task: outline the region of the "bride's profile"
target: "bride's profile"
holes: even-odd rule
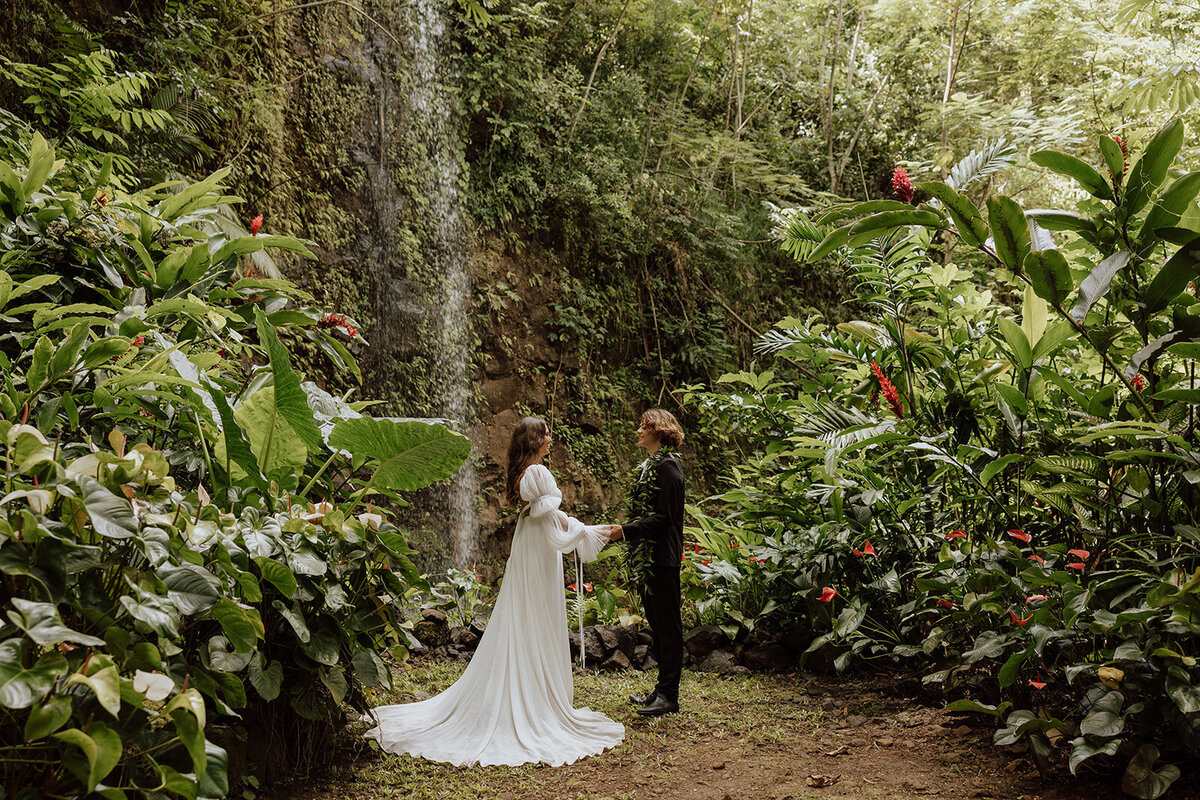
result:
[[[552,474],[540,461],[549,453],[551,435],[545,420],[527,416],[516,425],[510,442],[505,498],[521,508],[504,577],[490,620],[475,653],[461,677],[441,694],[419,702],[378,707],[371,712],[378,726],[367,732],[385,751],[459,765],[517,765],[534,762],[560,766],[615,746],[624,739],[624,726],[589,708],[574,708],[561,556],[575,549],[583,560],[592,561],[608,541],[607,526],[587,526],[560,510],[562,497]]]

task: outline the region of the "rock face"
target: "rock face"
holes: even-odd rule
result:
[[[719,626],[713,625],[703,625],[693,629],[685,635],[684,643],[689,653],[697,660],[702,660],[710,653],[717,648],[728,643],[728,638]]]

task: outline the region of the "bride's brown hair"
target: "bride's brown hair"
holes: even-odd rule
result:
[[[508,467],[505,497],[508,502],[515,506],[520,504],[519,482],[525,470],[537,461],[538,453],[550,433],[546,421],[537,417],[525,417],[514,427],[508,453]]]

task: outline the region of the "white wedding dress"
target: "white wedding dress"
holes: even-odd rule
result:
[[[518,521],[502,585],[492,614],[476,652],[461,677],[441,694],[420,702],[379,707],[371,711],[378,726],[366,733],[390,753],[403,753],[457,765],[518,765],[533,762],[562,766],[619,744],[624,738],[624,726],[597,712],[573,706],[573,687],[562,574],[562,554],[574,550],[586,561],[593,560],[608,540],[599,527],[589,527],[559,510],[562,495],[547,467],[536,464],[527,469],[519,484],[521,498],[529,504]]]

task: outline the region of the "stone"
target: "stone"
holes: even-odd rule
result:
[[[486,627],[489,617],[482,615],[476,615],[471,622],[469,628],[477,637],[482,637],[486,629]]]
[[[618,636],[616,627],[607,625],[597,625],[594,629],[604,647],[605,653],[607,654],[620,649],[620,637]]]
[[[572,661],[577,661],[579,654],[579,643],[580,639],[578,633],[574,631],[568,631],[568,639],[570,654]]]
[[[606,653],[603,643],[594,626],[589,626],[584,628],[583,642],[584,652],[587,662],[595,664],[599,663],[605,657]]]
[[[639,628],[636,635],[638,643],[648,645],[653,645],[654,639],[653,635],[648,628]]]
[[[794,664],[794,657],[790,651],[782,645],[772,642],[768,642],[748,649],[742,654],[742,663],[751,670],[760,671],[782,671],[790,669]]]
[[[728,639],[722,629],[716,625],[702,625],[691,630],[684,637],[685,645],[689,653],[698,659],[703,659],[719,647],[728,644]]]
[[[654,671],[658,669],[658,663],[652,653],[647,655],[641,666],[644,671]]]
[[[439,649],[449,641],[449,634],[447,626],[443,624],[439,624],[427,619],[423,619],[416,622],[413,628],[413,635],[422,643],[430,648]]]
[[[725,650],[713,650],[704,658],[696,668],[697,671],[721,674],[734,674],[736,668],[740,667],[733,655]]]
[[[445,612],[435,608],[423,608],[420,613],[423,619],[427,620],[440,625],[448,625],[448,618]]]
[[[645,644],[639,644],[635,647],[633,660],[632,661],[635,665],[642,666],[645,664],[648,658],[652,659],[650,646]]]
[[[600,665],[601,669],[613,671],[630,669],[632,665],[629,660],[622,651],[616,650],[603,661]]]
[[[455,646],[463,650],[474,650],[481,637],[470,628],[464,627],[455,627],[450,630],[450,642]]]

